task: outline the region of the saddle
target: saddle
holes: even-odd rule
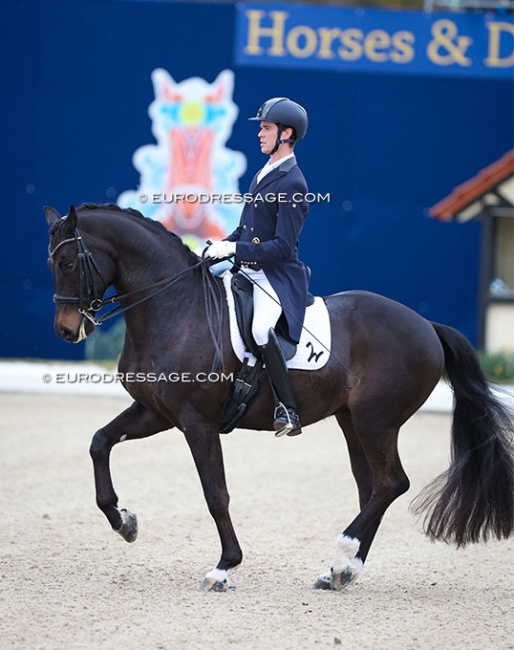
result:
[[[254,309],[253,296],[254,286],[252,282],[242,274],[233,274],[231,281],[231,287],[234,298],[234,304],[237,323],[239,330],[247,351],[251,353],[256,359],[255,366],[249,366],[246,356],[234,381],[231,393],[225,406],[223,421],[219,433],[229,433],[234,429],[240,419],[250,406],[257,396],[260,389],[259,379],[264,364],[261,353],[254,339],[251,331]],[[285,320],[282,314],[275,328],[280,345],[286,360],[293,358],[296,353],[297,345],[288,338],[285,332]],[[309,292],[307,302],[307,307],[314,302],[314,298]]]
[[[254,286],[252,282],[242,274],[234,274],[231,281],[231,286],[234,297],[234,301],[237,324],[247,351],[251,352],[258,359],[261,353],[253,338],[251,330],[254,310],[253,296]],[[284,332],[285,328],[284,316],[282,315],[275,328],[280,345],[287,361],[295,355],[297,345],[291,341]],[[307,301],[307,305],[311,304],[314,298],[309,294],[310,300]]]

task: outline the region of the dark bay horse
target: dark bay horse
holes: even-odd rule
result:
[[[507,412],[490,391],[471,345],[455,329],[429,322],[403,305],[370,292],[350,291],[326,297],[332,329],[332,355],[320,371],[290,371],[303,426],[334,415],[344,433],[359,494],[360,512],[337,538],[334,563],[315,583],[316,588],[342,590],[359,576],[386,508],[409,488],[409,481],[402,467],[397,448],[398,430],[425,402],[444,372],[455,391],[450,469],[426,488],[417,501],[417,512],[425,512],[425,530],[430,537],[462,545],[492,538],[508,538],[514,532],[514,456],[511,444],[512,423]],[[229,588],[229,571],[241,563],[242,553],[229,514],[229,496],[226,485],[219,429],[232,382],[221,380],[191,382],[191,377],[209,377],[216,351],[223,350],[223,377],[236,373],[240,365],[230,346],[227,309],[220,278],[215,278],[177,236],[133,210],[87,204],[62,217],[53,208],[44,208],[50,229],[49,263],[56,287],[55,331],[64,340],[77,343],[95,328],[95,314],[109,285],[114,285],[126,322],[126,336],[118,370],[125,377],[135,372],[144,377],[186,373],[188,381],[124,381],[125,387],[135,402],[94,435],[90,451],[94,466],[97,503],[114,530],[130,543],[137,535],[136,516],[119,507],[110,472],[110,451],[121,441],[144,438],[175,426],[183,432],[197,468],[210,513],[218,529],[222,547],[220,562],[204,579],[201,590],[223,591]],[[240,423],[240,428],[272,431],[273,402],[265,372],[258,397]],[[219,295],[217,313],[208,298],[209,293]]]

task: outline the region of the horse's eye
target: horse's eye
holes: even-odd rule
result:
[[[75,263],[74,261],[67,261],[63,260],[59,262],[59,267],[61,271],[70,271],[74,269]]]

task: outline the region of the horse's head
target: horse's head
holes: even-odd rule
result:
[[[114,277],[114,262],[104,253],[99,250],[90,251],[78,227],[78,217],[75,207],[71,206],[69,214],[63,217],[52,207],[44,207],[46,219],[50,229],[50,236],[48,264],[53,274],[55,290],[54,301],[56,305],[54,327],[58,336],[70,342],[77,343],[87,337],[93,330],[95,326],[92,319],[96,302],[101,298]]]

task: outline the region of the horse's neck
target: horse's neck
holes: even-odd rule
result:
[[[164,277],[178,272],[191,265],[185,246],[179,240],[164,230],[153,230],[144,220],[133,217],[119,217],[111,219],[109,223],[104,226],[103,233],[109,233],[110,247],[115,251],[118,267],[118,282],[123,284],[122,290],[136,290],[152,282],[158,281]]]
[[[133,219],[122,219],[118,217],[103,225],[103,236],[109,232],[109,247],[115,252],[117,269],[114,287],[118,295],[131,294],[121,300],[122,307],[126,308],[136,301],[149,296],[162,286],[152,286],[164,279],[179,276],[169,287],[161,292],[153,299],[148,299],[139,306],[127,311],[125,317],[128,329],[149,331],[158,328],[162,331],[188,316],[192,310],[199,308],[202,294],[201,282],[197,274],[187,270],[192,266],[192,262],[180,240],[175,240],[164,231],[160,233],[149,229]]]
[[[160,287],[150,288],[155,284],[169,278],[177,278],[176,283],[177,287],[182,284],[179,279],[189,277],[190,283],[194,272],[187,270],[192,266],[189,260],[181,253],[177,255],[175,250],[166,250],[166,247],[159,246],[152,248],[142,246],[119,256],[117,264],[117,276],[115,282],[116,290],[121,294],[133,292],[141,292],[141,296],[152,291]]]

